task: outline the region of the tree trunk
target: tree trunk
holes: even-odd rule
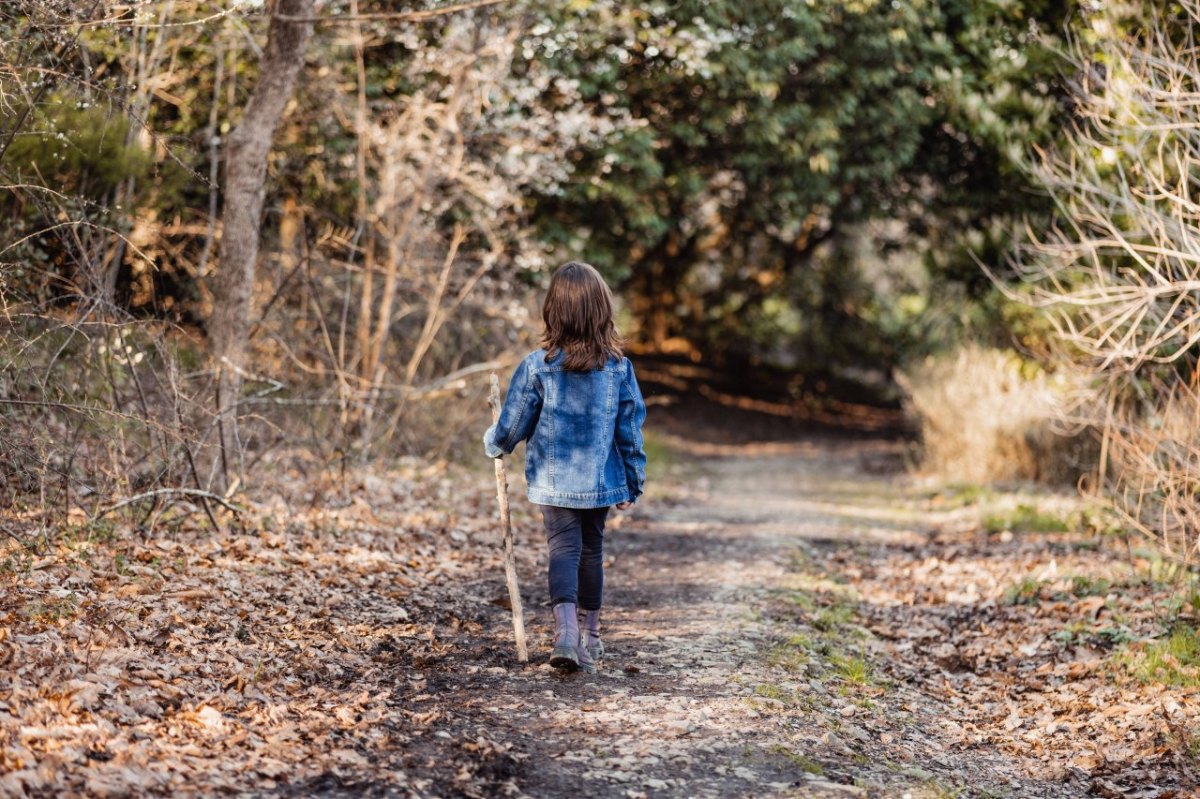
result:
[[[664,352],[669,339],[686,334],[688,321],[679,315],[681,285],[696,260],[696,235],[681,241],[681,235],[673,231],[654,247],[636,268],[631,282],[632,296],[631,307],[638,327],[638,338],[655,352]]]
[[[217,406],[220,455],[219,480],[223,489],[228,489],[241,474],[241,449],[237,429],[237,405],[240,394],[264,199],[267,160],[275,132],[304,63],[305,49],[313,27],[310,20],[314,11],[314,0],[278,0],[274,3],[267,44],[260,62],[257,83],[245,109],[242,121],[231,133],[226,141],[224,197],[219,266],[212,285],[214,308],[208,327],[212,354],[217,371]]]

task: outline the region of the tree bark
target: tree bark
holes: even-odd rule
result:
[[[688,320],[679,315],[681,284],[696,260],[696,239],[694,235],[684,239],[674,230],[656,244],[636,268],[631,282],[632,294],[631,308],[637,321],[639,338],[654,351],[662,353],[669,338],[687,334]]]
[[[303,67],[306,46],[313,27],[314,0],[278,0],[273,4],[267,44],[260,62],[257,83],[245,109],[243,119],[227,138],[225,153],[225,174],[219,266],[212,285],[214,308],[208,327],[211,350],[217,372],[217,421],[220,440],[219,480],[223,489],[229,489],[241,473],[241,448],[237,430],[237,404],[240,395],[257,257],[268,157],[274,135]]]

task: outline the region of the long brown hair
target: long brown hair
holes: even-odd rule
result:
[[[573,261],[560,266],[552,277],[542,309],[544,331],[541,344],[547,351],[547,360],[562,352],[564,356],[563,367],[571,371],[585,371],[602,368],[610,357],[620,357],[622,353],[622,341],[613,321],[614,307],[611,291],[595,268],[585,263]]]

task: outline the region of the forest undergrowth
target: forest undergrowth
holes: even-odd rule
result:
[[[539,662],[547,632],[539,520],[523,498],[515,501],[519,567],[528,607],[534,662],[516,662],[504,592],[492,482],[487,470],[412,460],[332,474],[299,453],[278,452],[237,518],[221,510],[222,533],[182,504],[149,535],[135,528],[134,507],[91,522],[82,515],[37,541],[6,540],[1,559],[0,653],[6,675],[1,707],[3,793],[20,796],[338,793],[427,796],[549,795],[584,774],[604,796],[785,795],[804,784],[813,795],[889,796],[900,787],[916,796],[1185,796],[1199,784],[1197,594],[1147,550],[1114,534],[1078,499],[1041,490],[932,486],[899,472],[906,443],[884,435],[817,432],[748,410],[697,400],[651,410],[659,486],[637,512],[612,524],[609,660],[597,681],[561,680]],[[534,735],[522,716],[560,719],[553,734]]]

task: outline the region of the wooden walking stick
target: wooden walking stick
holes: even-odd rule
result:
[[[522,605],[514,559],[514,551],[513,536],[507,492],[507,481],[506,466],[503,458],[495,458],[494,461],[503,541],[506,581],[511,606],[518,658],[521,663],[528,662],[528,652],[526,644]],[[501,406],[497,374],[492,372],[489,399],[494,423],[499,420]]]

